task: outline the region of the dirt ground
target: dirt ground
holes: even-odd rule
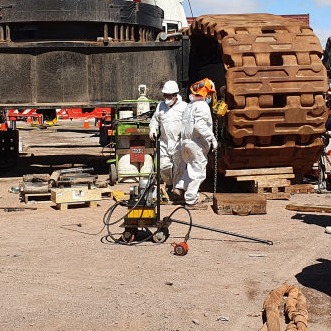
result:
[[[52,201],[32,201],[27,204],[20,202],[18,194],[9,192],[17,187],[24,174],[46,173],[62,164],[85,164],[94,167],[100,179],[106,179],[108,170],[105,161],[108,155],[103,155],[96,129],[91,125],[90,129],[84,129],[81,122],[72,122],[44,130],[21,128],[24,150],[17,166],[1,173],[0,198],[0,207],[37,207],[37,210],[30,210],[11,212],[0,210],[0,330],[146,330],[150,331],[227,330],[235,331],[258,330],[262,327],[262,306],[269,292],[285,283],[298,286],[307,299],[310,331],[331,331],[331,235],[325,232],[325,226],[331,226],[330,213],[306,213],[287,210],[286,205],[290,203],[303,203],[330,205],[331,193],[295,194],[288,200],[267,200],[267,214],[243,216],[215,214],[210,205],[207,211],[192,211],[193,223],[272,241],[272,245],[197,228],[192,228],[188,254],[184,256],[174,256],[171,243],[182,241],[189,227],[176,223],[170,225],[170,236],[164,244],[148,242],[139,245],[129,246],[114,244],[106,240],[108,232],[103,225],[103,217],[114,201],[109,198],[102,199],[96,208],[80,208],[76,206],[67,210],[56,210]],[[161,205],[161,216],[168,216],[176,207],[171,205]],[[188,214],[183,210],[178,210],[173,217],[179,220],[188,221]],[[128,184],[117,184],[113,190],[128,190]],[[122,229],[117,224],[111,227],[111,232],[121,233]],[[284,315],[279,318],[284,331]],[[125,213],[123,208],[118,214]]]

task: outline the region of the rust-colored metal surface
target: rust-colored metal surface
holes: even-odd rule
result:
[[[323,145],[320,136],[325,130],[325,123],[327,116],[324,95],[327,89],[327,74],[321,59],[323,51],[320,42],[311,29],[304,21],[268,14],[248,14],[246,15],[215,15],[201,16],[194,21],[186,32],[192,40],[198,42],[204,38],[213,38],[219,44],[222,63],[224,67],[224,78],[210,77],[216,81],[225,81],[227,88],[226,96],[230,110],[225,119],[225,142],[223,142],[223,154],[219,163],[219,170],[256,167],[293,166],[295,172],[302,173],[316,161]]]

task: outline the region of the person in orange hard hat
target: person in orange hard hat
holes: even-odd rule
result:
[[[183,174],[180,181],[175,186],[176,189],[185,191],[184,196],[186,207],[190,209],[203,209],[208,207],[199,201],[199,195],[198,191],[201,184],[206,178],[207,155],[211,147],[213,151],[216,151],[218,144],[213,132],[213,123],[209,103],[211,102],[213,93],[215,93],[215,85],[210,79],[206,78],[191,85],[190,89],[191,93],[189,97],[190,101],[183,115],[181,138],[181,149],[182,157],[186,165],[186,169]]]

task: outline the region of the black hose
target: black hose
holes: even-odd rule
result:
[[[171,218],[178,210],[183,209],[188,213],[190,222],[189,223],[185,222],[184,222],[181,224],[189,225],[189,228],[187,233],[184,238],[184,242],[187,242],[190,236],[191,231],[193,224],[192,220],[192,216],[190,210],[182,206],[176,208],[171,214],[163,219],[163,224],[168,223],[166,222],[171,222],[174,220]]]

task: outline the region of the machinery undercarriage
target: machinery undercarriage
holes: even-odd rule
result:
[[[320,135],[324,132],[327,113],[324,96],[327,89],[327,79],[326,70],[321,60],[322,46],[310,27],[298,20],[267,14],[248,14],[246,15],[208,15],[197,18],[186,31],[191,41],[191,57],[190,70],[191,78],[205,75],[213,79],[219,87],[226,84],[226,100],[230,111],[220,120],[224,130],[222,145],[223,151],[218,164],[220,173],[227,169],[237,169],[284,166],[293,166],[294,172],[303,173],[317,160],[323,145]]]

